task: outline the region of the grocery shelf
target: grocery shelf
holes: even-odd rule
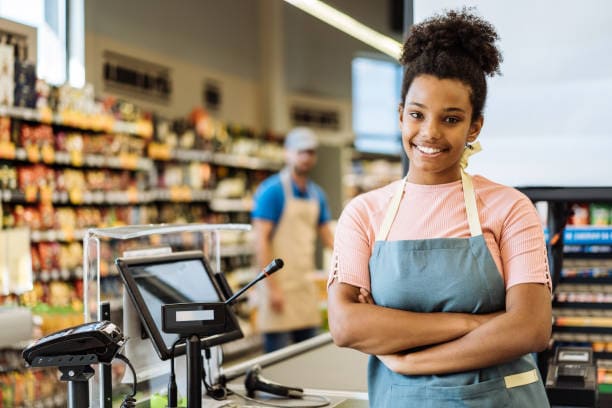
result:
[[[223,245],[221,248],[221,256],[224,257],[240,256],[245,255],[250,255],[254,254],[254,249],[252,245],[248,244],[236,244],[232,245]]]
[[[215,164],[254,170],[279,170],[285,165],[282,161],[234,154],[222,153],[214,153],[213,157],[213,161]]]
[[[108,156],[96,154],[74,154],[64,151],[55,151],[52,155],[44,159],[40,153],[37,159],[33,160],[31,152],[21,147],[16,147],[15,150],[14,160],[32,163],[38,163],[62,165],[66,166],[100,168],[118,169],[148,171],[152,169],[154,162],[150,159],[128,154],[116,156]]]
[[[74,230],[68,229],[51,229],[47,230],[30,230],[30,238],[31,242],[53,242],[57,241],[64,242],[81,241],[85,235],[86,231],[85,229],[78,229]]]
[[[253,203],[252,199],[230,198],[215,198],[211,200],[210,206],[213,211],[226,212],[247,212],[252,210]]]
[[[567,226],[565,229],[563,238],[566,245],[612,245],[612,226]]]
[[[612,278],[608,277],[562,277],[563,283],[580,284],[590,285],[591,284],[612,284]]]
[[[612,202],[612,187],[516,187],[534,202],[538,201],[559,202]]]
[[[612,309],[612,303],[604,302],[573,302],[567,301],[565,302],[553,301],[553,308],[566,309]]]
[[[32,121],[69,127],[86,130],[99,131],[105,131],[115,133],[123,133],[146,137],[150,137],[153,131],[152,124],[148,121],[134,122],[126,122],[117,120],[110,115],[85,115],[81,114],[75,115],[75,112],[54,113],[49,110],[40,110],[22,107],[6,106],[0,106],[0,116],[7,116],[28,121]]]

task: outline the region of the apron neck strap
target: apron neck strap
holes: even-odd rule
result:
[[[461,177],[468,222],[470,230],[471,237],[482,235],[482,231],[479,219],[474,189],[471,176],[466,173],[461,169]],[[376,241],[382,241],[386,240],[392,224],[399,209],[399,206],[404,193],[407,180],[407,176],[402,179],[390,203],[382,223],[375,237]]]
[[[293,189],[291,185],[291,177],[290,172],[288,169],[284,169],[280,172],[280,176],[281,182],[285,196],[285,199],[288,200],[293,199]]]
[[[479,219],[474,189],[471,176],[461,169],[461,174],[465,205],[466,206],[467,218],[470,230],[471,237],[482,235],[481,225]]]
[[[384,218],[383,222],[376,235],[375,240],[378,241],[382,241],[386,240],[392,224],[397,213],[399,208],[400,202],[404,192],[407,179],[406,175],[401,181],[390,203]]]

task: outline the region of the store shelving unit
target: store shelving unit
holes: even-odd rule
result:
[[[256,141],[263,152],[260,157],[244,147],[249,147],[243,128],[240,141],[235,143],[231,131],[222,144],[200,148],[170,147],[153,138],[153,124],[149,121],[130,123],[115,120],[108,116],[90,116],[67,112],[59,115],[45,110],[0,106],[0,118],[4,118],[5,131],[0,140],[0,227],[7,229],[25,226],[29,228],[34,270],[35,289],[28,298],[33,304],[42,301],[53,304],[52,295],[66,304],[61,311],[71,309],[70,318],[57,318],[44,307],[42,334],[80,323],[82,319],[82,242],[89,229],[129,225],[181,223],[249,223],[252,204],[250,197],[260,180],[283,167],[282,156],[276,154],[281,145],[273,140]],[[245,231],[230,232],[221,235],[220,270],[229,275],[228,280],[236,288],[252,276],[253,250]],[[157,173],[169,165],[183,167],[188,175],[190,166],[208,166],[212,176],[210,182],[160,184]],[[121,284],[111,261],[101,264],[100,275],[101,296],[110,302],[114,314],[121,314]],[[245,181],[244,188],[233,194],[222,193],[218,187],[225,180],[234,176],[242,177]],[[20,132],[23,125],[33,129],[45,128],[46,139],[25,142]],[[56,138],[75,135],[79,142],[69,148],[59,147]],[[242,344],[232,345],[232,353],[241,354],[243,346],[252,348],[258,345],[250,337]],[[112,261],[121,248],[103,248],[105,258]],[[35,169],[46,176],[32,175],[27,186],[22,175]],[[113,140],[117,140],[120,150],[108,151]],[[64,182],[67,177],[79,182],[69,188]],[[97,150],[86,144],[90,142],[98,144]]]
[[[351,158],[350,167],[344,173],[343,185],[345,190],[345,199],[349,199],[359,194],[385,185],[402,177],[402,167],[400,155],[393,155],[366,153],[354,151]]]
[[[598,369],[598,378],[600,393],[600,406],[609,406],[612,401],[612,376],[607,374],[612,366],[612,225],[596,226],[586,226],[566,225],[571,212],[571,203],[589,203],[612,204],[612,187],[576,187],[558,188],[520,188],[533,202],[544,201],[548,202],[547,232],[550,270],[553,286],[553,311],[552,344],[551,349],[539,355],[540,370],[545,374],[547,363],[557,345],[585,345],[593,347]]]

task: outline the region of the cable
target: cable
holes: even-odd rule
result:
[[[136,408],[136,401],[135,397],[137,388],[137,380],[136,371],[131,363],[127,357],[119,353],[114,357],[122,361],[129,367],[131,371],[133,376],[132,393],[125,396],[120,408]]]
[[[246,401],[252,402],[263,405],[272,407],[285,408],[316,408],[329,406],[331,404],[331,400],[324,396],[308,394],[304,394],[301,399],[313,401],[314,398],[322,402],[315,403],[308,405],[281,404],[277,404],[268,402],[264,400],[253,398],[246,396],[228,388],[228,392]],[[295,399],[285,399],[288,400],[295,401]],[[283,397],[281,400],[285,400]]]
[[[181,341],[186,340],[183,338],[178,338],[173,344],[171,348],[170,375],[168,386],[168,407],[174,408],[178,406],[178,396],[176,380],[175,375],[175,369],[174,360],[175,348]]]
[[[208,384],[206,380],[206,371],[204,365],[204,358],[201,358],[202,381],[205,387],[207,395],[216,400],[225,400],[228,394],[227,389],[224,384],[216,385]],[[212,375],[210,361],[211,355],[210,348],[204,348],[204,353],[206,358],[209,375],[210,373],[212,378]]]

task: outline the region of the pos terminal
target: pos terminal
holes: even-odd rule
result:
[[[554,406],[564,406],[595,407],[597,402],[597,392],[596,369],[593,359],[593,350],[589,347],[560,347],[556,349],[555,355],[548,368],[548,372],[545,386],[550,403]]]

